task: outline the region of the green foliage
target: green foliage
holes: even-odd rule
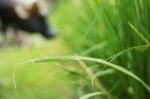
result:
[[[75,56],[62,56],[60,57],[45,57],[37,59],[32,60],[27,62],[28,63],[34,63],[47,62],[56,61],[71,60],[81,60],[90,61],[103,64],[107,65],[112,68],[117,70],[131,77],[139,82],[150,92],[150,86],[149,86],[143,81],[141,79],[131,72],[122,67],[111,63],[101,59],[87,57]]]
[[[34,42],[34,45],[26,45],[25,47],[11,46],[7,48],[1,49],[0,50],[0,99],[66,99],[66,98],[70,99],[74,99],[75,94],[74,94],[73,90],[72,81],[76,79],[74,79],[70,80],[70,75],[64,68],[61,64],[55,63],[34,64],[29,64],[23,65],[15,69],[15,75],[17,87],[17,91],[15,88],[13,82],[13,77],[12,72],[13,74],[14,69],[18,64],[30,59],[42,56],[47,56],[47,55],[51,56],[58,55],[63,55],[69,53],[67,46],[59,39],[52,40],[48,42],[49,41],[46,42],[38,38],[31,37],[36,40],[37,40],[37,43]],[[60,51],[59,49],[61,49],[61,53]]]
[[[64,3],[60,3],[60,6],[55,14],[53,18],[55,24],[62,36],[70,46],[75,53],[86,56],[94,57],[107,60],[129,70],[139,77],[150,86],[150,60],[149,62],[150,55],[149,44],[150,36],[149,34],[150,30],[149,26],[150,26],[150,0],[71,0]],[[150,93],[146,89],[142,87],[140,83],[126,76],[119,72],[116,71],[107,77],[107,76],[98,77],[99,81],[105,89],[109,91],[113,98],[118,99],[126,98],[131,99],[147,99],[150,97]],[[98,71],[104,71],[110,69],[106,66],[100,67],[92,63],[86,62],[86,63],[95,75]]]

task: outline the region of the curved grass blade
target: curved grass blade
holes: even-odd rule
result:
[[[104,64],[121,72],[131,77],[139,82],[150,92],[150,86],[146,84],[146,83],[133,73],[126,69],[120,66],[106,61],[101,59],[88,57],[78,56],[61,56],[57,57],[45,57],[33,60],[31,61],[34,63],[48,62],[57,61],[69,61],[70,60],[71,61],[78,60],[91,61],[92,62]]]
[[[147,45],[149,42],[149,40],[145,37],[143,37],[145,36],[141,34],[144,34],[140,32],[130,23],[128,23],[131,28],[136,32],[134,33],[138,33],[137,34]]]
[[[113,69],[106,69],[108,70],[103,70],[96,73],[94,76],[99,77],[99,76],[103,76],[115,73],[115,70]]]
[[[149,43],[147,44],[136,46],[131,47],[122,51],[118,53],[113,55],[110,57],[105,60],[107,60],[112,59],[108,62],[111,62],[115,59],[128,51],[132,50],[137,49],[143,48],[144,51],[145,49],[150,47],[150,43]]]
[[[93,46],[82,52],[80,53],[83,55],[87,55],[99,49],[100,49],[104,48],[107,44],[107,42],[102,42],[98,44],[97,44],[94,46]]]
[[[83,96],[78,99],[86,99],[90,98],[94,96],[101,95],[105,95],[107,93],[97,92],[92,92],[94,93],[90,93]]]

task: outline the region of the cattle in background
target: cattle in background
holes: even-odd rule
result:
[[[16,34],[19,33],[16,31],[21,30],[28,32],[38,32],[46,38],[52,38],[54,35],[53,31],[52,31],[47,22],[46,17],[46,16],[42,10],[41,6],[40,8],[39,6],[39,2],[36,0],[0,0],[0,27],[3,34],[4,35],[6,35],[6,32],[8,28],[9,27],[13,28]]]

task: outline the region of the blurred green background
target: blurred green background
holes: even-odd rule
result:
[[[45,40],[37,35],[28,35],[27,37],[31,40],[32,44],[21,46],[13,45],[3,49],[0,49],[0,93],[1,99],[148,99],[150,96],[150,60],[149,62],[150,55],[149,44],[150,36],[149,34],[150,30],[149,26],[150,26],[150,0],[45,0],[46,3],[49,9],[49,21],[57,31],[57,37],[49,41]],[[17,87],[17,90],[15,89],[13,81],[13,74],[14,68],[20,64],[33,59],[48,56],[63,56],[65,55],[77,55],[102,59],[114,64],[116,64],[126,69],[131,73],[133,73],[137,76],[144,82],[148,85],[147,89],[140,83],[130,76],[126,75],[125,74],[107,66],[91,62],[77,61],[54,62],[38,63],[37,64],[31,63],[19,66],[15,72],[15,79]]]

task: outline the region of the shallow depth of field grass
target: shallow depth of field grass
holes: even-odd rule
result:
[[[150,60],[149,62],[150,54],[149,44],[150,37],[149,33],[150,17],[149,11],[150,11],[150,0],[63,0],[65,1],[58,0],[58,4],[50,18],[52,24],[57,30],[58,38],[50,41],[45,41],[38,39],[33,40],[33,45],[19,47],[11,46],[6,49],[0,49],[0,94],[2,99],[148,99],[150,96]],[[25,62],[28,63],[21,64]]]
[[[23,65],[17,68],[15,72],[15,78],[17,86],[16,90],[13,83],[13,72],[15,67],[23,62],[24,62],[31,59],[40,57],[45,56],[52,56],[65,55],[69,53],[70,53],[68,48],[67,47],[63,42],[61,39],[56,39],[48,41],[43,41],[38,38],[38,42],[34,40],[33,39],[34,44],[32,45],[27,45],[23,47],[17,46],[11,46],[7,48],[0,49],[0,95],[0,99],[74,99],[75,93],[74,95],[72,86],[75,79],[71,78],[73,80],[69,80],[70,78],[69,74],[61,64],[55,62],[51,63],[37,64],[29,64]],[[73,68],[71,67],[67,67],[66,65],[66,68]]]
[[[61,2],[58,9],[53,18],[54,22],[62,36],[66,40],[68,44],[75,54],[83,56],[93,57],[98,59],[99,58],[118,65],[131,72],[138,76],[144,82],[150,86],[150,63],[149,59],[150,55],[149,46],[150,34],[149,36],[150,13],[149,15],[150,7],[150,0],[70,0],[66,0],[66,2]],[[150,92],[144,88],[141,84],[134,79],[122,73],[108,67],[105,63],[105,65],[96,64],[88,61],[83,63],[89,68],[100,84],[104,88],[100,89],[96,89],[99,87],[94,88],[89,85],[83,86],[87,88],[87,90],[82,90],[82,92],[88,95],[90,91],[92,93],[95,92],[107,92],[111,95],[107,99],[146,99],[150,97]],[[97,83],[93,83],[93,85]]]

